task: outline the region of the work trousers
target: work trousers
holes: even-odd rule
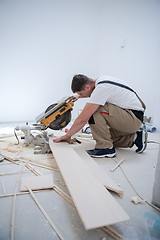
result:
[[[109,148],[113,146],[116,147],[121,147],[125,148],[134,146],[133,145],[134,137],[135,136],[135,132],[141,127],[142,123],[134,114],[131,110],[125,109],[123,109],[115,105],[108,103],[107,102],[104,106],[100,106],[96,111],[91,117],[89,120],[89,123],[93,138],[96,142],[96,144],[95,148],[103,149],[105,148]]]

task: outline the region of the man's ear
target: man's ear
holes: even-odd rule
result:
[[[90,90],[91,86],[88,84],[85,85],[85,90]]]

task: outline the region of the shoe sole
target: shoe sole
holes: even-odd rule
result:
[[[142,135],[143,140],[142,138],[143,144],[143,146],[141,150],[137,152],[138,154],[144,152],[147,147],[147,143],[148,133],[147,132],[143,132],[143,137]]]
[[[98,155],[100,156],[96,155],[92,155],[88,154],[92,157],[95,158],[102,158],[107,157],[108,158],[112,158],[116,156],[116,153],[112,153],[114,154],[110,154]]]

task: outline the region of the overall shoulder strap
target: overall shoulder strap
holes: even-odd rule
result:
[[[133,92],[134,92],[134,90],[127,86],[120,83],[115,82],[108,80],[104,80],[106,81],[101,81],[97,83],[99,84],[108,83],[114,85],[127,89]]]
[[[131,88],[127,86],[120,83],[115,82],[108,80],[103,80],[105,81],[101,81],[97,83],[100,84],[106,83],[118,86],[126,89],[132,92],[134,92],[141,103],[143,108],[144,108],[145,111],[146,107],[144,103],[135,91]]]

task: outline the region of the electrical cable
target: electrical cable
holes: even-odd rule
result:
[[[16,129],[15,127],[14,132],[15,136],[18,142],[17,145],[19,144],[19,140],[16,133]]]
[[[127,181],[130,185],[134,191],[138,196],[140,198],[149,205],[155,209],[160,212],[160,208],[158,207],[157,207],[146,200],[139,194],[133,185],[128,178],[121,166],[119,166],[120,169]],[[117,163],[117,162],[115,159],[114,161]]]

